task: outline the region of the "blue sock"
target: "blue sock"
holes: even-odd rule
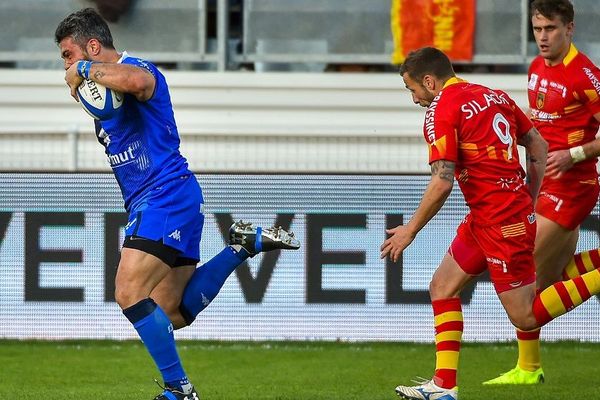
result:
[[[151,298],[147,298],[124,310],[123,313],[129,320],[137,331],[143,343],[154,360],[162,375],[163,381],[171,387],[177,388],[181,388],[183,384],[188,383],[187,378],[182,366],[176,349],[173,331],[173,327],[169,319],[164,312]]]
[[[210,260],[196,269],[184,290],[180,311],[189,326],[201,311],[209,305],[211,301],[215,298],[229,276],[243,261],[249,257],[248,253],[244,250],[237,252],[230,246],[228,246]]]

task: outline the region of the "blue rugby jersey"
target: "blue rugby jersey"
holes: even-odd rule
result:
[[[147,102],[140,102],[132,94],[125,94],[123,104],[118,110],[113,118],[102,121],[95,121],[97,139],[105,148],[106,155],[120,187],[125,203],[125,207],[128,212],[142,199],[147,192],[175,178],[190,174],[187,161],[179,151],[180,139],[175,121],[168,87],[165,78],[156,66],[147,61],[129,56],[124,52],[119,62],[144,68],[153,74],[156,80],[155,92]]]

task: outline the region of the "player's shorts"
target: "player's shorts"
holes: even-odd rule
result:
[[[547,179],[543,183],[537,200],[536,209],[537,213],[555,222],[568,230],[573,230],[582,223],[591,212],[597,203],[600,190],[597,178],[585,181],[571,181]]]
[[[480,275],[488,268],[491,280],[497,293],[500,293],[527,285],[535,282],[536,276],[533,254],[536,231],[535,213],[522,213],[510,218],[500,224],[489,226],[481,226],[473,223],[471,215],[467,215],[457,230],[457,234],[450,246],[448,252],[454,259],[465,273],[475,276]]]
[[[193,175],[187,175],[173,180],[164,185],[153,189],[136,205],[129,215],[128,222],[125,231],[126,239],[123,247],[135,248],[156,256],[172,267],[176,266],[196,264],[199,260],[200,243],[204,220],[202,191],[197,181]]]

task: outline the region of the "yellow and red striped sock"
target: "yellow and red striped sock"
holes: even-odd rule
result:
[[[463,329],[463,320],[461,304],[459,298],[450,298],[446,299],[432,301],[434,317],[436,352],[436,367],[433,379],[436,385],[443,388],[452,389],[457,386],[457,371],[459,358],[459,354]]]
[[[530,331],[523,331],[518,329],[516,330],[518,345],[518,366],[522,369],[528,371],[534,371],[541,367],[540,342],[540,328]]]
[[[595,269],[575,278],[559,282],[545,289],[535,296],[533,304],[533,312],[540,328],[544,325],[555,318],[573,309],[581,304],[592,296],[600,293],[600,270]]]
[[[595,249],[575,254],[569,263],[563,271],[562,276],[562,280],[567,280],[572,279],[583,274],[587,272],[593,271],[595,269],[600,268],[600,249]]]

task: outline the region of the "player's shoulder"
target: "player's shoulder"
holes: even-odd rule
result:
[[[567,75],[576,86],[579,85],[589,86],[590,84],[595,87],[600,86],[599,82],[600,78],[600,69],[583,53],[579,52],[567,66]]]
[[[529,66],[529,75],[531,75],[532,71],[536,71],[543,67],[545,65],[545,61],[544,58],[539,55],[538,54],[531,62]]]
[[[124,53],[120,63],[132,65],[142,68],[146,69],[154,75],[157,75],[159,72],[158,68],[151,62],[147,60]]]

